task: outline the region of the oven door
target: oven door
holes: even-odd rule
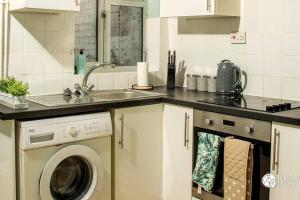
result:
[[[198,137],[198,133],[203,132],[212,134],[220,136],[221,138],[220,150],[218,164],[213,189],[211,194],[202,190],[201,194],[199,194],[197,188],[197,184],[193,183],[193,197],[198,198],[202,200],[209,200],[213,199],[215,200],[219,200],[223,199],[224,193],[223,181],[224,163],[224,139],[227,137],[232,136],[238,139],[244,140],[252,143],[253,149],[253,166],[252,189],[252,200],[269,200],[269,189],[265,188],[261,183],[262,177],[266,174],[270,172],[270,143],[263,142],[249,139],[250,138],[244,138],[228,134],[200,128],[194,128],[194,138],[199,138]],[[196,165],[197,154],[198,144],[198,140],[196,139],[194,141],[194,148],[193,165],[194,169]]]

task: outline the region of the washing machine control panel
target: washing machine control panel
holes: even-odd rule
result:
[[[62,138],[63,142],[70,142],[80,140],[88,139],[110,135],[111,130],[112,131],[110,122],[109,124],[103,121],[96,118],[97,119],[91,119],[78,122],[72,122],[64,124],[63,123],[62,130]]]
[[[20,137],[21,145],[20,145],[23,150],[30,149],[39,148],[49,146],[56,145],[90,139],[108,136],[112,136],[112,125],[111,116],[109,112],[102,112],[104,113],[99,113],[82,115],[50,119],[22,122],[18,124],[20,132]]]

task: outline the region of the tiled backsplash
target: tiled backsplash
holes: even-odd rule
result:
[[[23,14],[17,13],[11,14],[10,29],[9,71],[8,69],[9,76],[13,76],[22,81],[28,82],[31,95],[37,95],[58,93],[62,93],[63,89],[68,88],[73,89],[74,83],[81,82],[83,77],[82,75],[74,75],[74,14],[63,14],[59,15],[45,14]],[[95,85],[95,89],[124,89],[129,88],[136,83],[136,72],[120,72],[118,73],[110,73],[92,74],[89,80]],[[160,71],[149,73],[149,82],[156,84],[163,84],[161,80],[164,73]],[[147,33],[155,35],[155,33],[149,32]]]
[[[194,72],[196,67],[209,68],[217,68],[216,64],[225,58],[230,59],[240,66],[240,67],[248,72],[249,81],[246,93],[249,94],[270,97],[293,99],[300,100],[300,93],[294,91],[300,83],[300,17],[299,13],[300,7],[300,0],[244,0],[240,27],[240,31],[247,31],[247,45],[231,45],[229,35],[177,35],[177,19],[169,19],[169,45],[170,49],[176,49],[178,54],[179,60],[185,60],[187,67],[187,73]]]

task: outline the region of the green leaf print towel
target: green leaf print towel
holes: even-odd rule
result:
[[[214,180],[216,175],[216,171],[218,163],[219,155],[220,138],[219,136],[206,133],[202,132],[198,132],[198,145],[197,156],[196,165],[193,174],[193,181],[203,188],[205,190],[209,192],[213,189]]]

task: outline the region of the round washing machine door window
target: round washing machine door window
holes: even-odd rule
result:
[[[96,152],[90,148],[86,146],[80,145],[73,145],[62,149],[52,156],[50,160],[47,163],[42,173],[40,181],[40,194],[41,200],[87,200],[92,196],[95,189],[97,185],[102,184],[102,179],[103,175],[100,163],[100,158]]]

